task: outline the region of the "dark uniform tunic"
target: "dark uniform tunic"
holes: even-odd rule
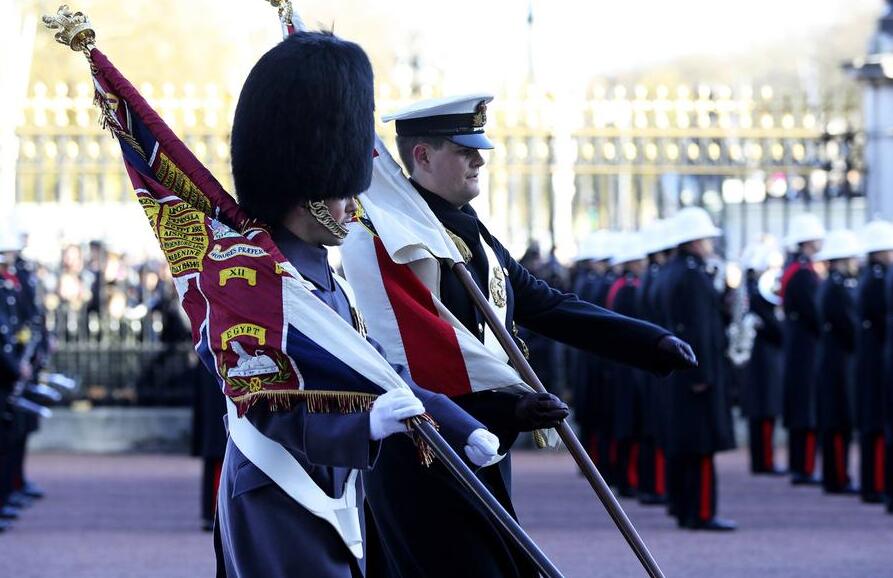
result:
[[[893,268],[888,268],[886,275],[884,290],[886,301],[886,332],[891,338],[885,340],[884,349],[884,387],[883,391],[884,429],[886,444],[885,465],[885,498],[887,506],[887,512],[893,514]]]
[[[638,465],[642,430],[643,394],[643,373],[631,367],[619,365],[615,369],[611,386],[613,390],[613,436],[617,443],[617,482],[618,492],[623,496],[633,496],[639,487],[639,470]],[[632,272],[624,271],[611,287],[607,300],[607,307],[618,314],[640,318],[636,296],[639,281]]]
[[[783,335],[781,322],[776,314],[776,306],[765,299],[759,291],[759,277],[752,275],[747,281],[747,287],[750,314],[756,315],[757,325],[750,359],[746,369],[746,378],[742,398],[742,409],[749,422],[749,436],[751,455],[751,470],[755,473],[769,473],[775,471],[773,448],[774,429],[776,420],[782,413],[782,384],[781,380]]]
[[[218,515],[226,578],[247,577],[291,578],[295,576],[348,577],[364,575],[367,559],[381,564],[380,552],[372,552],[357,561],[329,523],[311,513],[291,498],[240,452],[229,439],[220,484]],[[375,464],[381,443],[370,440],[369,414],[308,413],[305,404],[297,404],[289,411],[270,412],[265,404],[257,403],[244,415],[263,435],[281,444],[299,463],[322,490],[330,497],[340,498],[351,469],[368,470]],[[349,301],[331,275],[326,248],[311,246],[285,231],[276,231],[273,238],[283,254],[305,279],[313,283],[323,304],[332,308],[345,320],[353,324]],[[445,439],[461,451],[469,434],[481,425],[464,414],[444,396],[428,392],[407,381],[425,405],[425,410],[435,418]],[[376,478],[387,482],[395,472],[378,470]],[[363,500],[363,484],[357,483],[357,504]],[[368,537],[368,548],[377,548],[376,538]],[[408,380],[408,372],[396,365],[401,377]],[[365,527],[363,509],[360,509],[361,525]],[[415,449],[409,442],[412,455],[417,461]],[[409,438],[397,433],[392,438]]]
[[[506,576],[536,576],[536,572],[512,546],[507,544],[486,515],[437,464],[425,469],[406,457],[406,447],[394,452],[391,447],[405,445],[405,441],[395,437],[384,441],[378,466],[367,479],[368,499],[386,550],[394,563],[394,575],[405,577]],[[578,299],[575,295],[562,293],[536,278],[516,262],[502,244],[489,233],[469,205],[458,209],[414,183],[430,208],[447,229],[461,237],[473,254],[467,268],[484,295],[489,294],[488,279],[489,264],[481,242],[489,244],[506,275],[506,327],[511,330],[515,322],[546,337],[660,373],[668,373],[669,360],[658,354],[657,343],[669,333],[650,324],[625,318]],[[521,427],[513,412],[521,394],[489,390],[457,397],[453,400],[500,437],[502,451],[509,450]],[[439,299],[473,333],[483,340],[484,320],[458,279],[443,265]],[[514,512],[511,502],[511,478],[510,455],[497,465],[478,471],[478,475],[509,512]],[[388,484],[375,482],[380,467],[398,470]]]
[[[659,377],[645,373],[640,373],[642,392],[641,442],[639,452],[639,500],[648,503],[660,503],[662,498],[666,493],[666,472],[664,447],[665,411],[665,398],[667,386]],[[662,268],[659,264],[652,262],[643,276],[636,295],[639,318],[663,326],[658,297],[660,272]]]
[[[601,469],[601,456],[598,446],[599,411],[601,411],[597,396],[598,392],[597,374],[593,371],[595,365],[594,360],[589,359],[592,355],[575,349],[572,353],[572,362],[571,379],[573,390],[572,407],[574,411],[574,419],[577,424],[581,441],[596,466]],[[592,270],[585,270],[578,275],[574,287],[574,292],[579,299],[595,304],[595,295],[603,280],[603,276]]]
[[[850,485],[847,466],[852,427],[852,357],[855,350],[856,324],[856,311],[852,292],[854,281],[838,271],[832,270],[820,288],[818,298],[822,334],[818,345],[817,402],[817,423],[822,436],[823,456],[823,485],[826,491],[833,492],[840,491]]]
[[[809,259],[802,255],[795,255],[785,270],[782,279],[782,297],[785,316],[784,327],[784,358],[783,375],[784,401],[784,424],[789,430],[789,469],[795,477],[809,477],[813,475],[815,464],[816,436],[816,396],[815,389],[816,367],[816,349],[820,331],[816,301],[819,280]]]
[[[681,250],[664,267],[664,277],[661,281],[661,305],[668,328],[690,344],[699,360],[698,368],[677,373],[670,377],[667,398],[668,425],[667,446],[669,465],[671,511],[682,525],[694,525],[711,520],[716,513],[716,494],[714,454],[734,447],[731,416],[724,383],[722,305],[701,257]]]
[[[857,303],[859,324],[856,357],[855,399],[856,403],[856,424],[860,433],[860,485],[862,498],[868,501],[881,501],[884,490],[884,362],[887,308],[884,291],[884,280],[887,273],[886,265],[872,261],[864,270],[860,280]]]

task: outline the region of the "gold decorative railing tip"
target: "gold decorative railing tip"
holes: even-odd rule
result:
[[[58,43],[69,46],[73,51],[82,52],[89,50],[95,43],[95,32],[88,17],[81,12],[72,12],[67,5],[61,5],[55,15],[43,15],[42,20],[47,29],[59,30],[54,36]]]

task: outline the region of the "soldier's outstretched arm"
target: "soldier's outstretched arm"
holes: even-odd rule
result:
[[[591,303],[580,300],[576,295],[561,292],[534,276],[510,256],[505,248],[494,239],[495,250],[507,265],[508,275],[514,295],[514,317],[520,325],[555,340],[621,363],[664,375],[683,365],[674,353],[663,350],[659,345],[664,338],[672,336],[671,332],[648,322],[620,315]]]

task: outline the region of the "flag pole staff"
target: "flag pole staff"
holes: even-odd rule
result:
[[[465,487],[468,492],[483,504],[485,508],[510,538],[539,570],[545,578],[562,578],[562,574],[510,514],[506,510],[438,432],[432,424],[424,420],[409,420],[410,427],[427,442],[435,454],[455,478]],[[265,0],[278,10],[284,38],[295,31],[306,30],[305,24],[294,9],[290,0]]]
[[[559,578],[563,576],[557,568],[532,540],[518,523],[504,508],[480,480],[448,444],[431,423],[424,420],[414,420],[412,425],[416,433],[425,440],[439,459],[468,492],[480,501],[491,515],[524,553],[537,567],[545,578]]]
[[[648,573],[651,578],[664,578],[663,573],[649,550],[571,428],[564,419],[556,429],[560,437],[608,513]],[[494,310],[469,273],[464,262],[456,262],[450,267],[468,293],[477,309],[482,313],[487,324],[492,330],[514,366],[519,372],[523,380],[535,390],[539,392],[547,391],[503,323],[500,322]]]

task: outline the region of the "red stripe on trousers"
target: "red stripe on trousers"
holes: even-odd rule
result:
[[[804,462],[804,473],[811,476],[814,472],[816,455],[816,435],[815,431],[810,430],[805,433]]]
[[[666,463],[664,454],[662,448],[657,448],[655,454],[655,490],[658,495],[662,496],[666,494]]]
[[[629,452],[629,462],[627,466],[627,478],[631,487],[638,490],[639,484],[638,460],[640,447],[638,442],[633,442],[630,447]]]
[[[219,460],[215,460],[214,463],[213,496],[213,510],[216,514],[217,504],[218,492],[222,473],[223,459]]]
[[[767,419],[762,422],[763,448],[763,468],[770,472],[774,468],[773,435],[774,425],[773,420]]]
[[[471,383],[455,330],[451,325],[439,317],[430,291],[407,265],[397,265],[391,260],[380,239],[375,236],[374,245],[383,283],[390,303],[394,312],[405,351],[411,376],[416,383],[425,388],[451,397],[471,393]]]
[[[846,469],[844,461],[844,447],[842,434],[838,433],[833,435],[833,445],[835,470],[839,486],[842,487],[846,484]]]
[[[699,517],[702,521],[706,521],[712,518],[712,466],[710,457],[703,457],[701,463],[701,484]]]
[[[592,461],[597,465],[600,461],[598,442],[598,437],[597,433],[590,433],[588,440],[588,445],[587,450]]]
[[[884,491],[885,472],[885,456],[884,439],[883,435],[877,435],[875,438],[874,450],[875,458],[874,481],[875,491],[881,493]]]

